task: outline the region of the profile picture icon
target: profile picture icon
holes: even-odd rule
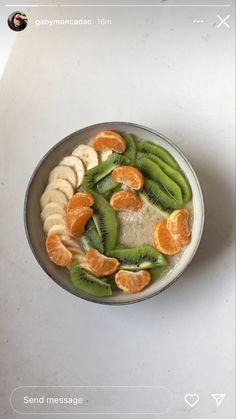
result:
[[[19,11],[14,11],[8,18],[8,26],[14,31],[20,31],[24,30],[27,26],[28,22],[28,20],[27,16]]]

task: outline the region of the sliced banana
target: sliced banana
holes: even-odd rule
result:
[[[58,179],[64,179],[70,182],[74,189],[75,188],[77,187],[77,174],[75,170],[72,166],[60,165],[58,165],[50,172],[49,177],[49,183],[51,183]]]
[[[111,155],[113,151],[111,149],[108,149],[104,150],[99,153],[100,161],[103,162],[107,160],[110,155]]]
[[[75,238],[70,234],[65,234],[61,235],[61,240],[65,246],[78,247],[78,249],[82,251],[81,247],[80,246],[77,242]]]
[[[48,234],[48,233],[53,226],[56,225],[61,224],[66,225],[66,221],[65,216],[63,216],[59,214],[55,214],[48,216],[45,220],[43,225],[43,229],[46,234]]]
[[[60,214],[60,215],[65,216],[66,214],[65,208],[60,204],[56,202],[51,202],[46,205],[41,213],[41,218],[44,223],[45,219],[51,215]]]
[[[40,204],[42,211],[46,206],[46,205],[52,202],[57,203],[58,203],[64,207],[64,209],[67,205],[68,201],[66,196],[62,191],[55,189],[49,189],[44,192],[40,199]]]
[[[91,269],[88,263],[86,262],[81,261],[81,257],[80,255],[77,257],[78,256],[74,257],[72,255],[72,263],[66,267],[68,268],[66,269],[70,269],[71,265],[73,264],[77,264],[83,269],[94,275],[94,273]]]
[[[72,167],[75,171],[77,175],[77,187],[81,185],[82,183],[85,171],[84,166],[82,162],[79,157],[72,155],[73,156],[68,156],[64,157],[60,163],[61,166],[68,166]]]
[[[85,254],[76,248],[74,247],[66,246],[67,249],[71,252],[72,256],[77,257],[78,255],[78,259],[80,256],[80,261],[83,262],[87,262],[87,260]]]
[[[67,246],[76,246],[77,244],[76,240],[74,238],[71,234],[62,234],[61,236],[61,240],[64,245]]]
[[[84,269],[89,272],[94,274],[92,270],[91,269],[90,265],[88,263],[85,255],[77,254],[72,255],[72,263],[78,263],[80,267]]]
[[[66,248],[72,253],[72,262],[81,264],[88,265],[87,259],[85,253],[75,250],[77,249],[71,248],[70,246]]]
[[[69,232],[66,225],[64,224],[57,224],[53,225],[50,229],[49,228],[48,235],[51,234],[56,234],[60,235],[65,234],[69,234]]]
[[[81,247],[74,239],[67,236],[65,239],[65,236],[67,235],[63,235],[62,234],[61,239],[63,243],[72,254],[73,255],[77,255],[75,254],[82,255],[85,259],[86,261],[86,256]]]
[[[89,262],[79,262],[80,267],[85,270],[94,275],[94,273],[89,264],[87,263]],[[72,259],[73,261],[73,256]]]
[[[80,144],[72,153],[72,155],[77,157],[81,159],[85,166],[87,170],[92,168],[98,165],[99,161],[98,160],[98,156],[97,152],[90,146],[88,145]]]
[[[61,191],[65,194],[68,199],[68,200],[73,196],[74,192],[73,185],[72,187],[71,183],[64,179],[56,179],[56,180],[48,184],[45,191],[52,190],[52,189]]]

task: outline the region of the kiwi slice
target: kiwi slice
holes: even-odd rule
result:
[[[143,187],[140,192],[140,195],[144,201],[150,205],[165,217],[167,218],[171,212],[172,212],[176,209],[175,202],[165,190],[157,183],[152,180],[148,179],[146,179],[145,178]]]
[[[112,153],[106,161],[101,163],[98,165],[86,171],[84,176],[83,185],[84,190],[87,191],[94,188],[97,183],[107,175],[115,168],[123,164],[125,164],[126,160],[124,156],[117,154],[119,153]]]
[[[110,296],[112,295],[112,291],[111,286],[109,283],[105,282],[102,280],[97,278],[86,271],[77,265],[73,264],[70,268],[70,275],[71,281],[74,287],[91,295],[102,297],[103,296]]]
[[[151,279],[152,277],[152,282],[154,282],[159,279],[162,275],[166,268],[166,266],[157,266],[159,267],[152,268],[150,269]]]
[[[114,249],[108,252],[108,256],[114,257],[118,259],[120,263],[120,269],[132,270],[133,271],[143,269],[148,269],[153,268],[159,266],[166,266],[167,262],[164,256],[159,252],[151,246],[147,245],[143,245],[135,248],[122,248],[124,247]]]
[[[126,148],[124,153],[123,154],[127,159],[128,160],[128,164],[132,166],[133,165],[135,164],[137,150],[137,146],[132,134],[126,133],[128,134],[123,134],[122,136],[126,143]]]
[[[98,233],[94,222],[92,218],[90,218],[85,227],[85,231],[84,234],[81,238],[81,242],[85,250],[89,250],[90,248],[94,248],[98,250],[99,252],[103,253],[104,249],[103,248],[103,244],[100,237]]]
[[[98,192],[102,194],[107,194],[105,193],[109,192],[115,188],[119,184],[113,180],[111,174],[108,174],[97,183],[97,188]]]
[[[151,153],[142,153],[140,157],[139,158],[145,157],[151,160],[159,165],[163,172],[177,184],[178,184],[182,192],[183,200],[185,203],[189,202],[192,198],[192,193],[190,185],[187,179],[183,173],[182,171],[174,169],[174,168],[170,166],[157,156]]]
[[[123,186],[120,182],[115,188],[108,191],[103,194],[103,196],[107,199],[105,200],[110,201],[111,196],[115,193],[120,191],[120,189],[121,191]]]
[[[168,176],[164,173],[158,164],[152,161],[145,157],[143,157],[137,160],[137,165],[145,177],[147,177],[155,181],[161,185],[167,192],[170,196],[173,201],[173,206],[177,209],[183,207],[183,202],[182,193],[180,187]]]
[[[120,291],[120,289],[117,285],[115,281],[115,276],[113,273],[113,275],[106,277],[103,278],[103,281],[107,283],[111,286],[111,290],[114,291]]]
[[[157,156],[163,160],[165,162],[175,169],[179,169],[179,165],[178,164],[171,154],[165,149],[164,148],[149,141],[139,141],[137,145],[138,151],[143,152],[151,153]]]
[[[93,208],[94,211],[93,218],[95,224],[99,235],[103,244],[105,254],[114,248],[116,244],[117,240],[118,228],[118,224],[117,217],[115,212],[111,206],[103,196],[91,190],[89,192],[91,193],[94,199],[94,203]]]

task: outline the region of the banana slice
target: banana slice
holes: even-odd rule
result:
[[[87,263],[89,262],[79,262],[80,267],[85,270],[93,274],[94,276],[94,273],[89,264]],[[73,261],[73,256],[72,259]]]
[[[59,214],[63,216],[67,215],[66,214],[65,208],[63,206],[56,202],[50,202],[50,203],[46,205],[41,213],[41,218],[43,222],[47,219],[46,218],[52,215]]]
[[[98,165],[99,161],[98,160],[98,156],[97,152],[90,146],[88,145],[80,144],[72,153],[72,155],[77,157],[81,159],[85,166],[87,170],[88,170]]]
[[[66,225],[66,223],[65,216],[59,215],[61,214],[55,214],[48,216],[45,220],[43,225],[43,229],[46,234],[47,234],[54,225]]]
[[[61,234],[61,240],[65,246],[69,247],[74,248],[79,252],[84,253],[80,245],[72,235],[63,234],[62,236]]]
[[[53,233],[54,234],[62,235],[63,234],[69,234],[69,232],[66,225],[64,224],[57,224],[53,225],[50,229],[49,228],[48,235]]]
[[[63,234],[60,236],[63,243],[66,247],[72,254],[72,263],[77,263],[83,268],[89,271],[90,272],[92,272],[90,267],[87,261],[86,255],[83,251],[81,247],[75,239],[69,234]]]
[[[70,182],[74,189],[77,185],[77,175],[75,170],[73,167],[64,165],[60,165],[58,166],[57,166],[50,172],[49,177],[49,183],[51,183],[58,179],[64,179]]]
[[[89,272],[94,274],[94,273],[91,269],[90,265],[88,263],[85,255],[77,254],[72,255],[72,263],[78,263],[80,266],[82,268]]]
[[[66,246],[66,247],[72,254],[72,256],[81,256],[81,261],[85,262],[87,261],[85,253],[81,252],[81,250],[76,247],[70,246]]]
[[[58,203],[64,207],[64,209],[67,205],[68,201],[66,196],[62,191],[54,189],[49,189],[51,190],[46,190],[41,197],[40,200],[41,209],[43,210],[46,206],[48,204],[52,202],[57,203]]]
[[[80,267],[91,273],[93,273],[90,266],[87,261],[86,255],[81,249],[81,248],[73,238],[66,234],[65,236],[64,234],[60,236],[63,243],[72,254],[72,264],[75,263],[79,264]],[[70,265],[68,265],[68,268],[70,268]]]
[[[75,171],[77,175],[77,187],[81,185],[82,183],[85,171],[84,166],[82,162],[79,157],[73,156],[65,156],[60,163],[61,166],[68,166],[72,167]]]
[[[62,179],[56,179],[56,180],[48,184],[45,191],[52,190],[59,190],[63,192],[69,200],[73,195],[74,194],[74,190],[71,184],[71,183],[66,180]]]
[[[74,248],[71,248],[69,245],[67,248],[72,254],[72,262],[78,262],[79,264],[83,263],[84,264],[88,264],[87,259],[85,253],[78,251]]]
[[[75,255],[73,256],[72,254],[72,263],[66,267],[69,269],[71,268],[69,267],[73,264],[77,264],[83,269],[94,275],[94,273],[91,269],[89,265],[85,260],[84,262],[81,255]]]
[[[111,155],[113,151],[111,149],[108,149],[104,150],[99,153],[100,161],[103,162],[107,160],[110,155]]]

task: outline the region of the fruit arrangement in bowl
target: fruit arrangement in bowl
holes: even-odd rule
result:
[[[72,292],[86,299],[99,302],[122,303],[138,301],[159,292],[171,283],[186,267],[195,251],[200,239],[203,223],[203,204],[201,192],[194,173],[181,155],[183,165],[179,160],[179,153],[167,140],[152,132],[146,132],[145,128],[130,124],[114,123],[105,123],[83,130],[83,137],[77,143],[75,137],[67,150],[65,146],[47,169],[48,173],[43,172],[44,182],[40,195],[37,187],[38,203],[41,227],[41,242],[44,246],[43,259],[48,258],[46,265],[54,265],[57,272],[64,282],[56,281]],[[29,224],[29,189],[33,186],[31,181],[26,198],[26,226],[29,240],[30,231]]]

